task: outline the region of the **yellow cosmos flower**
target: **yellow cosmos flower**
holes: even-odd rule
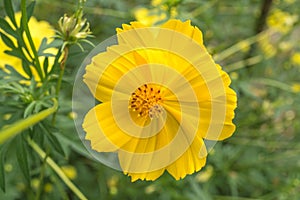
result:
[[[28,24],[35,47],[36,47],[37,50],[41,44],[43,38],[45,37],[49,39],[50,38],[54,36],[55,34],[54,30],[48,22],[44,21],[37,21],[37,19],[32,16],[29,21]],[[22,63],[21,59],[9,55],[3,52],[10,49],[10,48],[6,46],[4,42],[0,39],[0,68],[5,69],[6,64],[11,66],[20,74],[25,78],[29,78],[27,74],[25,72],[22,67]],[[40,77],[38,75],[37,71],[31,65],[31,70],[36,81],[40,81]],[[21,18],[21,14],[22,13],[19,12],[15,13],[16,22],[20,25],[19,23]],[[45,53],[56,54],[57,52],[58,51],[53,48],[45,50]],[[49,58],[49,66],[51,66],[54,62],[54,58]],[[16,39],[12,37],[9,38],[14,42],[15,46],[17,43]],[[10,25],[12,24],[8,17],[4,18]],[[29,41],[25,39],[25,43],[29,48]],[[44,57],[40,57],[40,62],[43,63],[44,59]],[[0,31],[5,33],[5,30],[0,30]],[[51,68],[51,67],[48,68],[49,72]],[[29,55],[26,56],[29,58]]]
[[[296,65],[300,65],[300,52],[297,52],[293,54],[291,59],[292,63]]]
[[[191,26],[190,21],[182,22],[178,20],[169,20],[160,27],[148,27],[138,22],[133,22],[129,25],[125,24],[117,30],[117,44],[107,47],[106,51],[96,54],[92,59],[91,63],[86,66],[86,72],[84,76],[84,81],[95,98],[102,103],[97,105],[88,111],[83,121],[83,128],[85,132],[85,139],[89,141],[93,151],[106,153],[111,152],[117,156],[118,164],[123,172],[131,177],[133,181],[140,179],[145,180],[155,180],[167,171],[177,180],[200,170],[205,164],[208,151],[210,147],[208,142],[222,140],[231,136],[235,130],[235,126],[232,122],[236,105],[236,94],[229,86],[231,81],[228,75],[215,63],[203,44],[201,31],[197,27]]]
[[[277,9],[275,9],[267,19],[267,23],[268,27],[277,31],[281,33],[286,33],[290,31],[295,23],[297,22],[298,18],[298,16],[297,15],[293,15],[287,12]]]

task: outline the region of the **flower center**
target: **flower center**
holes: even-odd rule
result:
[[[158,118],[159,116],[163,111],[163,107],[161,106],[162,102],[162,97],[161,86],[159,86],[152,84],[144,84],[143,86],[139,87],[136,91],[131,94],[131,97],[129,103],[129,109],[132,109],[132,111],[136,112],[139,117],[149,116],[152,120],[154,117]]]

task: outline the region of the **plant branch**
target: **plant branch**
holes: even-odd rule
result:
[[[87,200],[87,198],[72,182],[65,174],[60,167],[56,164],[54,160],[47,156],[47,155],[33,140],[28,137],[27,136],[27,141],[28,143],[33,149],[41,158],[41,159],[46,161],[46,162],[55,172],[61,179],[74,193],[79,199],[83,200]]]
[[[26,0],[21,0],[21,6],[22,16],[21,25],[24,29],[25,33],[30,45],[32,51],[34,56],[35,66],[35,67],[37,71],[41,81],[45,78],[44,77],[42,71],[41,65],[40,63],[38,54],[31,36],[30,31],[28,25],[27,15],[26,6]]]
[[[62,81],[65,69],[67,59],[69,54],[69,50],[68,46],[65,46],[63,50],[64,54],[63,58],[60,64],[60,71],[56,87],[56,98],[58,99],[59,97]],[[53,114],[52,123],[54,125],[56,120],[56,116],[57,112],[56,112]]]
[[[42,111],[25,119],[18,121],[1,130],[0,131],[0,144],[4,143],[6,141],[10,138],[14,136],[31,126],[41,121],[52,114],[56,111],[58,107],[58,103],[56,99],[52,99],[54,103],[52,107]]]
[[[256,42],[260,41],[262,38],[262,36],[266,34],[266,32],[262,32],[256,35],[245,39],[235,44],[219,53],[214,55],[214,59],[218,61],[221,61],[230,56],[239,51],[243,48],[248,47],[255,43]]]

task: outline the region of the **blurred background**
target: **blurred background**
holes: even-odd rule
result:
[[[86,45],[84,53],[76,46],[71,48],[63,83],[57,129],[52,130],[62,144],[65,155],[53,152],[52,156],[68,176],[89,199],[159,199],[163,200],[174,199],[182,200],[195,199],[246,200],[250,199],[291,200],[300,200],[300,48],[300,0],[243,0],[239,1],[229,0],[224,1],[210,0],[126,0],[87,0],[84,10],[85,16],[91,24],[91,30],[96,37],[91,39],[95,45],[115,34],[115,29],[125,23],[136,20],[149,25],[158,25],[169,18],[175,18],[183,20],[191,19],[193,25],[197,26],[202,30],[205,44],[215,59],[232,78],[232,86],[238,95],[238,105],[234,121],[237,126],[237,130],[232,137],[222,142],[218,142],[208,157],[206,166],[199,172],[188,176],[182,180],[176,181],[166,173],[155,182],[138,181],[131,183],[130,178],[96,161],[87,153],[80,140],[75,129],[73,120],[76,116],[71,107],[73,82],[80,64],[93,47]],[[41,199],[77,199],[52,170],[41,162],[37,155],[30,155],[31,180],[28,186],[14,157],[16,149],[10,146],[5,162],[1,161],[6,173],[6,193],[0,192],[0,199],[31,199],[33,192],[42,186]],[[47,21],[54,27],[58,27],[57,21],[65,13],[71,15],[76,8],[77,1],[73,0],[38,0],[33,14],[37,19]],[[0,126],[15,119],[0,116]],[[4,17],[3,3],[0,2],[0,16]],[[20,1],[14,1],[15,8],[19,9]],[[43,174],[43,182],[39,181],[41,170]]]

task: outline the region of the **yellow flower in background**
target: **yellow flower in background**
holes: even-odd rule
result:
[[[44,21],[37,21],[37,19],[32,16],[29,21],[28,24],[35,47],[38,49],[41,43],[43,38],[45,37],[49,39],[55,35],[54,29],[51,26],[48,22]],[[4,51],[9,50],[10,50],[10,48],[6,46],[4,42],[0,39],[0,68],[5,69],[6,64],[11,66],[20,74],[25,78],[29,78],[27,74],[25,72],[22,67],[22,63],[21,59],[6,54]],[[40,81],[40,79],[36,70],[31,65],[31,71],[32,71],[36,81]],[[21,17],[21,14],[22,13],[18,12],[14,14],[19,27],[19,25]],[[44,52],[47,53],[56,54],[57,50],[53,48],[49,49],[48,49]],[[49,66],[51,66],[47,69],[50,71],[51,67],[54,62],[54,58],[49,58]],[[12,37],[9,38],[14,42],[15,46],[17,43],[16,39]],[[28,40],[25,39],[26,47],[30,47]],[[5,19],[10,24],[12,24],[7,16]],[[40,62],[43,63],[44,59],[44,57],[40,57]],[[5,30],[0,30],[1,32],[5,33]],[[28,58],[29,58],[29,54],[26,54]]]
[[[206,182],[212,177],[213,173],[214,169],[213,171],[213,166],[209,165],[208,165],[204,171],[202,171],[195,177],[197,181],[202,183]]]
[[[293,46],[293,43],[289,41],[282,41],[281,43],[280,41],[278,48],[279,46],[280,51],[285,52],[292,50]]]
[[[292,91],[296,93],[299,93],[300,91],[300,83],[296,83],[292,85]]]
[[[139,180],[155,180],[166,171],[178,180],[201,169],[206,164],[207,150],[204,140],[211,140],[216,141],[225,139],[231,136],[235,130],[235,126],[232,122],[236,105],[236,94],[229,86],[231,81],[228,75],[215,63],[203,44],[202,33],[197,27],[191,26],[190,21],[182,22],[178,20],[170,20],[159,27],[151,28],[139,22],[133,22],[129,25],[125,24],[117,30],[118,44],[106,48],[105,52],[100,53],[93,57],[91,63],[87,65],[84,80],[94,97],[102,103],[95,106],[86,115],[82,126],[86,133],[85,139],[91,141],[91,148],[98,152],[112,152],[118,154],[118,165],[124,173],[130,176],[132,181]]]
[[[296,65],[300,65],[300,52],[297,52],[293,54],[291,59],[292,63]]]
[[[62,166],[61,168],[63,172],[64,172],[66,176],[72,180],[73,180],[77,177],[77,173],[76,168],[70,165],[65,165],[67,166]]]
[[[165,20],[167,16],[166,13],[158,13],[158,11],[157,9],[153,10],[150,10],[146,8],[140,7],[142,8],[137,8],[134,13],[136,20],[147,26],[152,26],[159,22]]]
[[[298,16],[297,15],[293,15],[287,12],[282,11],[278,9],[275,9],[267,18],[267,23],[268,27],[277,31],[284,34],[285,33],[289,32],[297,21],[298,20]]]
[[[158,6],[162,4],[162,0],[152,0],[151,3],[152,6]]]
[[[154,7],[150,9],[142,7],[135,9],[134,14],[135,17],[137,21],[145,25],[146,26],[153,26],[165,21],[169,18],[172,19],[176,17],[178,15],[176,7],[171,7],[169,10],[168,6],[163,4],[162,0],[152,0],[150,4]]]
[[[36,190],[39,188],[40,184],[40,180],[37,178],[33,178],[31,181],[31,187],[35,189]]]
[[[270,40],[271,36],[272,36],[273,32],[269,32],[271,31],[267,32],[265,32],[267,33],[260,36],[262,38],[259,41],[259,46],[263,52],[266,58],[270,58],[276,55],[277,51],[277,49],[274,45]]]
[[[240,48],[243,53],[244,51],[244,53],[249,51],[250,50],[250,46],[249,42],[245,41],[242,41],[238,43],[239,47]]]
[[[232,80],[237,80],[239,78],[239,74],[236,72],[232,72],[231,71],[230,76]]]
[[[53,190],[53,184],[49,183],[46,183],[44,186],[44,191],[47,193],[51,193]]]

